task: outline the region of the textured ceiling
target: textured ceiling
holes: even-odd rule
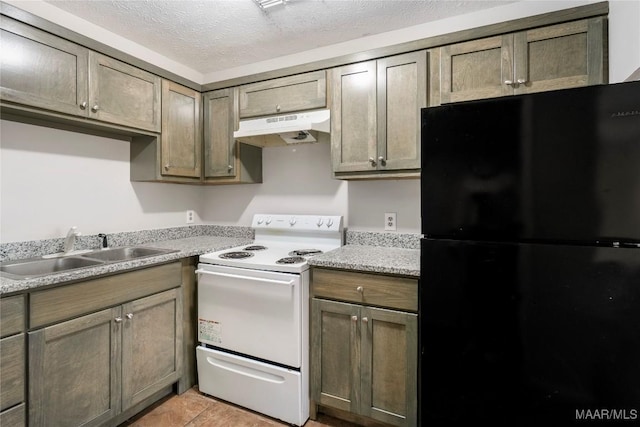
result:
[[[241,66],[372,35],[503,5],[514,1],[390,0],[290,0],[285,6],[276,6],[262,11],[253,0],[132,0],[126,1],[104,0],[47,0],[50,4],[134,42],[192,69],[204,74]]]

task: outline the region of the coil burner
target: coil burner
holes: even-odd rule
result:
[[[300,250],[295,250],[290,252],[288,255],[291,256],[301,256],[301,257],[317,255],[322,253],[322,251],[318,249],[298,249]]]
[[[243,250],[246,251],[259,251],[266,250],[267,248],[266,246],[258,245],[249,245],[251,246],[244,247]]]
[[[294,264],[306,262],[306,259],[300,256],[292,256],[290,257],[285,257],[280,259],[276,261],[276,264]]]
[[[250,252],[242,251],[231,251],[233,252],[228,252],[220,254],[218,258],[227,259],[241,259],[248,258],[254,256],[254,254]]]

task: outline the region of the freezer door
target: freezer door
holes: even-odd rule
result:
[[[593,410],[608,409],[607,415],[638,419],[640,393],[640,250],[633,249],[533,244],[504,244],[480,242],[423,239],[421,249],[420,320],[422,424],[431,426],[478,425],[483,421],[492,426],[527,427],[572,425],[593,415]]]

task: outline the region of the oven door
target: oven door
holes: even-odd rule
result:
[[[200,263],[198,267],[198,338],[201,343],[208,344],[219,349],[231,351],[294,368],[300,368],[302,356],[302,295],[301,288],[303,280],[301,275],[221,266]]]

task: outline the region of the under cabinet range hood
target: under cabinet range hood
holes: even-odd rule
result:
[[[316,110],[243,120],[240,121],[238,130],[234,132],[234,138],[244,143],[261,146],[272,146],[318,142],[319,132],[328,134],[330,130],[330,109]]]

